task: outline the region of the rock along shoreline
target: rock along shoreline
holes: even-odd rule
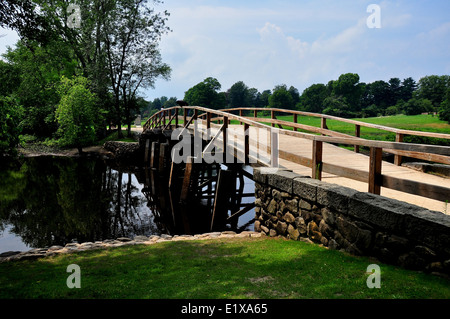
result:
[[[173,236],[165,234],[159,235],[141,236],[137,236],[132,239],[127,237],[121,237],[114,239],[110,239],[102,241],[75,243],[69,243],[64,246],[57,245],[46,248],[35,248],[25,252],[13,251],[4,252],[0,254],[0,263],[7,262],[25,260],[35,260],[41,258],[49,257],[61,254],[73,253],[77,252],[126,246],[135,245],[150,245],[163,242],[176,241],[205,240],[212,239],[235,238],[258,238],[266,235],[259,232],[249,231],[244,231],[240,233],[237,233],[233,231],[225,231],[221,232],[215,232],[193,235],[175,235]]]

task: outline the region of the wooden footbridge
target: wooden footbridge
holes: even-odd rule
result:
[[[246,163],[256,166],[283,167],[303,175],[356,189],[397,199],[433,210],[449,213],[450,209],[447,204],[450,199],[450,178],[424,173],[401,166],[403,157],[415,158],[435,163],[450,164],[450,146],[404,143],[403,136],[410,135],[450,139],[450,134],[443,134],[399,129],[320,114],[280,109],[254,108],[239,108],[223,110],[215,110],[202,107],[185,106],[165,109],[153,115],[143,127],[144,132],[157,129],[171,132],[175,142],[188,132],[202,141],[200,148],[194,146],[192,157],[186,161],[193,163],[198,159],[202,161],[221,158],[225,162],[230,153],[239,163]],[[360,137],[362,126],[395,133],[396,142],[369,140]],[[355,128],[353,136],[330,130],[327,126],[327,120],[335,120],[352,124]],[[301,124],[301,117],[317,117],[321,119],[321,128]],[[383,154],[394,154],[394,164],[383,160]],[[290,115],[293,122],[276,119],[280,115]],[[270,114],[270,117],[257,117],[261,113]],[[351,146],[353,150],[345,149],[339,146]],[[237,213],[242,213],[242,209],[237,208]],[[204,186],[208,181],[203,179]]]

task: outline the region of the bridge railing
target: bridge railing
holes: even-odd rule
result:
[[[344,118],[323,114],[291,110],[272,108],[232,108],[221,110],[227,112],[239,112],[239,115],[251,120],[267,123],[271,123],[272,127],[288,127],[296,131],[299,129],[310,132],[329,136],[342,137],[353,137],[360,138],[361,131],[361,127],[371,128],[394,133],[396,142],[404,142],[404,135],[438,138],[450,140],[450,134],[418,131],[401,129],[359,121]],[[403,155],[404,156],[445,164],[450,164],[449,158],[434,154],[417,152],[405,150],[384,149],[384,152],[395,154],[394,161],[395,165],[401,165]],[[333,120],[354,125],[354,136],[330,130],[327,125],[327,120]],[[299,123],[300,116],[321,118],[321,128]],[[278,120],[277,117],[280,113],[287,115],[293,116],[293,122]],[[261,112],[270,112],[271,118],[257,117]],[[360,150],[358,145],[354,145],[354,151],[358,153]],[[246,113],[253,112],[253,117],[243,115],[244,111]]]
[[[144,130],[156,128],[166,129],[172,126],[187,128],[196,120],[206,121],[206,128],[210,128],[216,122],[223,125],[215,124],[219,129],[214,139],[222,134],[222,141],[225,148],[227,141],[226,131],[231,120],[235,121],[244,126],[245,138],[243,154],[246,159],[250,156],[248,144],[250,138],[248,127],[254,127],[270,131],[269,137],[271,162],[273,167],[277,157],[311,168],[311,178],[321,179],[324,172],[368,183],[368,191],[375,194],[380,194],[381,187],[388,188],[445,202],[450,199],[450,189],[439,185],[433,185],[381,174],[382,162],[382,152],[387,151],[398,155],[425,158],[430,161],[450,164],[450,147],[435,145],[408,143],[401,142],[402,138],[398,137],[396,142],[380,141],[363,139],[358,136],[352,136],[329,130],[326,126],[326,119],[332,119],[355,124],[355,134],[359,132],[358,126],[363,126],[381,129],[401,135],[412,135],[450,138],[450,135],[425,132],[402,130],[326,115],[304,112],[279,109],[253,108],[243,108],[223,110],[214,110],[202,107],[191,106],[167,108],[153,115],[144,126]],[[356,147],[366,147],[370,148],[369,172],[352,168],[347,165],[343,166],[332,163],[323,163],[323,143],[330,143],[348,145]],[[312,146],[312,152],[311,157],[306,157],[283,150],[277,150],[275,140],[280,134],[311,140]],[[299,115],[320,117],[322,123],[321,128],[312,127],[297,123],[295,116]],[[275,111],[294,114],[294,122],[283,121],[276,119]],[[256,113],[260,111],[271,111],[271,119],[259,118]],[[254,117],[246,117],[230,113],[236,110],[242,115],[244,111],[254,111]],[[320,135],[296,131],[300,129],[322,134]],[[283,126],[291,127],[295,130],[286,130]],[[180,109],[184,109],[182,117],[180,113]],[[193,115],[188,116],[189,109]],[[279,129],[273,130],[276,124]],[[271,123],[271,126],[262,123]],[[184,122],[180,126],[180,120]]]

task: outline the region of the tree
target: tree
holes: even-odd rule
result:
[[[17,100],[12,97],[4,97],[0,96],[0,156],[6,154],[14,154],[16,146],[19,142],[19,136],[21,132],[20,120],[23,112],[23,108],[19,105]]]
[[[398,78],[392,78],[388,81],[389,85],[389,94],[387,106],[395,105],[397,102],[397,100],[401,98],[401,80]]]
[[[261,99],[261,95],[259,92],[256,88],[249,88],[247,91],[246,100],[245,105],[249,107],[262,107],[260,97]]]
[[[400,90],[400,95],[398,99],[399,100],[407,101],[413,97],[413,93],[417,90],[417,85],[414,79],[410,77],[403,79],[402,84]]]
[[[336,97],[341,97],[345,102],[348,106],[351,112],[355,113],[360,110],[361,102],[361,97],[364,90],[364,86],[359,82],[359,75],[352,73],[347,73],[340,76],[337,81],[332,82],[332,94]]]
[[[41,43],[45,43],[53,37],[53,33],[45,18],[37,12],[35,3],[30,0],[3,0],[0,9],[0,27],[15,30],[21,38],[29,39]]]
[[[403,105],[403,111],[404,111],[406,115],[417,115],[425,112],[429,112],[433,111],[433,105],[431,101],[427,99],[421,98],[413,98],[409,100]]]
[[[327,87],[323,84],[314,84],[309,87],[305,89],[300,97],[299,102],[297,105],[297,108],[303,111],[318,113],[322,112],[324,108],[323,103],[328,94]]]
[[[259,107],[267,107],[269,104],[269,99],[272,94],[271,90],[264,90],[261,94],[259,103],[260,103]]]
[[[392,100],[391,97],[390,84],[382,80],[378,80],[370,84],[370,88],[371,94],[373,98],[373,104],[380,107],[384,109],[393,104],[391,104]]]
[[[450,88],[448,88],[446,92],[445,99],[441,104],[441,106],[439,110],[439,118],[444,121],[447,121],[450,125]]]
[[[8,63],[0,59],[0,96],[7,96],[14,93],[17,88],[20,84],[20,69],[15,65],[11,63]]]
[[[186,91],[184,99],[189,105],[194,106],[199,106],[206,107],[214,109],[219,109],[225,107],[226,103],[226,99],[225,95],[218,92],[221,88],[221,85],[217,79],[209,77],[203,81]]]
[[[61,99],[57,107],[56,113],[56,117],[59,127],[58,132],[61,137],[60,142],[62,146],[75,146],[82,155],[82,148],[92,143],[95,139],[95,132],[94,128],[95,116],[95,96],[88,88],[88,82],[86,78],[82,77],[78,77],[72,80],[62,76],[60,85],[58,89]]]
[[[324,99],[323,104],[324,109],[323,112],[325,114],[341,117],[351,117],[353,114],[349,105],[344,97],[340,96],[336,96],[332,95]]]
[[[4,70],[10,69],[10,72],[1,74],[6,79],[5,90],[13,94],[18,98],[19,104],[24,107],[23,132],[27,134],[32,134],[42,137],[48,137],[55,133],[57,128],[54,116],[56,106],[59,101],[59,98],[56,92],[56,86],[59,82],[61,76],[72,77],[76,72],[77,61],[74,58],[71,49],[65,44],[59,41],[48,41],[45,45],[30,41],[27,43],[19,39],[14,49],[8,49],[7,53],[3,55],[8,65]]]
[[[122,122],[131,123],[139,89],[153,86],[157,78],[161,76],[165,79],[169,79],[170,67],[162,62],[158,46],[161,36],[170,30],[166,25],[169,12],[158,13],[151,7],[150,3],[159,4],[160,0],[79,0],[75,3],[80,6],[81,17],[79,29],[68,23],[71,12],[68,12],[68,5],[73,2],[65,0],[33,0],[39,7],[48,24],[58,35],[61,40],[70,45],[78,61],[83,75],[90,80],[92,88],[99,98],[99,108],[106,109],[106,105],[100,102],[105,100],[109,101],[109,91],[112,95],[113,108],[109,113],[114,115],[119,131],[119,136],[122,135],[121,126]]]
[[[169,31],[165,24],[169,15],[167,11],[162,14],[158,14],[147,5],[148,0],[121,0],[115,2],[115,6],[111,7],[102,4],[102,8],[106,15],[103,26],[105,30],[103,37],[111,87],[114,95],[115,108],[118,115],[117,123],[119,135],[121,138],[121,117],[122,111],[129,125],[128,131],[130,131],[132,105],[136,98],[136,93],[140,88],[153,87],[157,78],[161,76],[165,79],[169,79],[171,68],[162,61],[158,46],[161,36]]]
[[[450,89],[450,76],[448,75],[439,76],[435,75],[427,76],[421,78],[418,83],[418,86],[415,97],[419,99],[426,99],[430,100],[436,111],[440,107],[442,102],[444,101],[446,92],[449,87]]]
[[[290,86],[289,90],[288,90],[291,95],[293,102],[294,107],[299,101],[300,99],[300,95],[298,89],[292,86]]]
[[[231,108],[244,107],[248,106],[249,100],[249,89],[245,84],[244,82],[240,81],[232,85],[228,92],[229,107]]]
[[[286,85],[282,84],[284,85],[279,85],[275,87],[272,94],[269,98],[269,107],[272,108],[289,109],[293,109],[295,108],[294,101],[291,94],[288,90]]]

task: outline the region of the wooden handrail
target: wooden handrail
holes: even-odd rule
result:
[[[281,109],[275,108],[231,108],[229,109],[224,109],[221,111],[227,112],[240,111],[238,110],[249,111],[266,111],[292,114],[293,115],[301,115],[305,116],[314,117],[339,121],[370,128],[379,129],[398,134],[408,135],[412,135],[437,138],[450,139],[450,134],[419,131],[401,129],[375,124],[343,118],[325,114],[321,114],[301,111]],[[268,120],[265,117],[264,120]]]
[[[245,108],[245,110],[254,110],[254,117],[239,116],[228,112],[241,109],[217,110],[194,106],[184,106],[184,129],[187,129],[194,119],[206,118],[206,125],[209,129],[213,121],[224,121],[218,134],[223,133],[223,144],[226,149],[226,129],[229,121],[234,120],[240,123],[247,131],[250,126],[271,131],[274,129],[270,126],[260,122],[262,122],[293,127],[312,131],[324,135],[317,135],[303,132],[287,130],[282,128],[276,129],[278,134],[292,136],[309,140],[313,143],[313,153],[311,159],[278,149],[279,157],[312,168],[312,178],[321,179],[322,171],[336,175],[368,183],[368,191],[380,195],[380,187],[386,187],[400,191],[444,201],[449,200],[450,189],[437,185],[431,185],[407,180],[381,174],[382,151],[389,151],[395,154],[418,156],[426,157],[431,160],[450,164],[450,147],[446,146],[405,143],[398,137],[396,142],[369,140],[351,136],[329,130],[326,125],[326,119],[336,119],[355,124],[355,132],[358,136],[359,126],[375,127],[403,134],[416,133],[416,131],[397,130],[397,129],[324,115],[321,128],[313,127],[296,123],[278,120],[272,115],[270,119],[257,118],[257,111],[268,110],[264,108]],[[323,162],[322,146],[324,142],[329,143],[368,147],[370,150],[369,173],[333,164]],[[161,124],[161,111],[149,118],[144,126],[144,131]],[[290,112],[298,115],[313,114],[317,117],[321,117],[322,115],[307,112],[273,109],[276,112]],[[246,161],[249,156],[249,149],[248,145],[249,137],[246,132],[244,154]],[[194,115],[187,120],[186,112],[190,109],[194,110]],[[180,107],[172,107],[164,110],[169,111],[180,109]],[[173,116],[167,124],[163,126],[167,127],[171,123]],[[155,120],[160,116],[159,122]],[[441,136],[446,134],[435,134]]]
[[[280,134],[293,136],[315,141],[348,145],[354,145],[387,149],[409,151],[414,152],[427,153],[450,156],[450,147],[445,146],[411,143],[369,140],[356,137],[328,136],[321,136],[302,132],[279,129]],[[241,117],[221,110],[214,110],[202,107],[194,106],[185,106],[184,109],[191,109],[207,113],[211,113],[223,118],[226,117],[230,120],[235,120],[258,128],[267,129],[271,129],[271,127],[261,123],[245,117]],[[269,120],[278,123],[288,125],[287,123],[295,124],[290,122],[270,119],[264,119],[264,121]],[[156,113],[150,118],[149,118],[144,126],[144,130],[148,129],[147,124],[150,121],[160,113]],[[178,109],[181,107],[172,107],[164,110]],[[258,110],[268,110],[263,108],[258,108]],[[360,124],[364,122],[356,122]],[[283,111],[280,109],[274,109],[277,110]],[[301,112],[299,111],[291,111],[294,112]],[[215,119],[211,119],[212,122]]]

